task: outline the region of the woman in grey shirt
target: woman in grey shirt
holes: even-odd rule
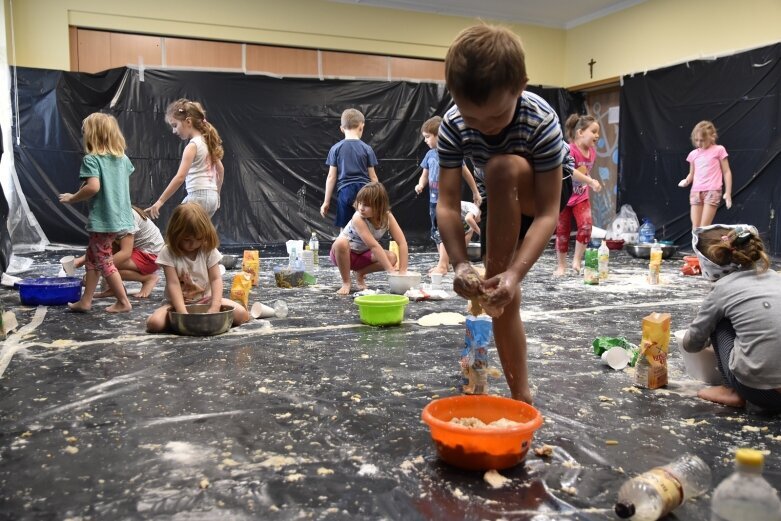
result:
[[[685,335],[683,345],[686,352],[702,351],[710,338],[725,385],[703,389],[698,394],[699,398],[734,407],[744,407],[747,401],[761,408],[781,412],[781,321],[777,318],[781,305],[781,275],[769,269],[770,261],[755,227],[746,225],[715,225],[696,229],[693,233],[693,248],[699,259],[703,276],[715,283]]]

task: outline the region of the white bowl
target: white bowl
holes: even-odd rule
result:
[[[388,279],[391,293],[403,295],[408,290],[419,285],[421,281],[421,274],[417,272],[408,272],[404,275],[398,274],[389,274]]]
[[[710,385],[722,385],[724,382],[718,367],[713,347],[709,346],[699,352],[693,353],[687,352],[683,347],[683,340],[686,330],[679,330],[674,333],[684,364],[686,372],[689,376]]]

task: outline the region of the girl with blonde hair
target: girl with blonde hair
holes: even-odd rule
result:
[[[161,206],[185,183],[188,196],[182,201],[200,204],[211,218],[220,206],[220,193],[224,176],[224,168],[221,160],[224,155],[222,141],[215,127],[206,120],[206,112],[200,103],[182,98],[170,104],[166,112],[166,121],[170,124],[173,133],[183,140],[188,140],[178,171],[156,202],[145,211],[154,219],[158,218]]]
[[[84,291],[79,301],[69,304],[71,310],[81,312],[90,311],[101,272],[117,301],[105,310],[113,313],[130,311],[132,307],[125,291],[120,274],[113,261],[112,244],[117,236],[133,230],[135,225],[130,201],[129,178],[135,168],[125,154],[126,143],[115,118],[109,114],[93,113],[83,120],[82,130],[85,153],[79,175],[83,182],[76,194],[64,193],[59,195],[60,202],[70,204],[89,200],[89,215],[86,229],[89,233],[89,241],[86,256],[86,271]]]

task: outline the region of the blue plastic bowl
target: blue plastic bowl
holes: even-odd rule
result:
[[[31,306],[40,305],[64,305],[70,302],[75,302],[79,300],[81,296],[81,279],[77,277],[43,277],[45,278],[24,279],[14,285],[19,289],[20,299],[22,304]]]

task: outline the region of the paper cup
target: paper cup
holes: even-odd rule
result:
[[[59,259],[63,269],[68,276],[72,276],[75,275],[75,268],[74,264],[75,260],[74,256],[65,256]]]
[[[698,352],[694,353],[687,352],[683,347],[683,339],[687,330],[679,330],[674,333],[684,366],[686,372],[690,377],[710,385],[723,385],[724,381],[718,368],[718,364],[713,348],[709,346]]]
[[[439,286],[442,282],[443,278],[443,274],[439,273],[432,273],[430,276],[432,285],[435,286]]]
[[[624,348],[616,346],[604,352],[601,356],[602,361],[613,369],[616,370],[621,370],[627,366],[630,360],[630,355]]]
[[[14,286],[14,284],[22,280],[21,278],[13,276],[3,272],[1,277],[0,282],[3,286],[12,287]]]
[[[253,318],[257,319],[273,317],[276,315],[275,310],[271,307],[266,305],[259,302],[257,302],[252,305],[250,312]]]

